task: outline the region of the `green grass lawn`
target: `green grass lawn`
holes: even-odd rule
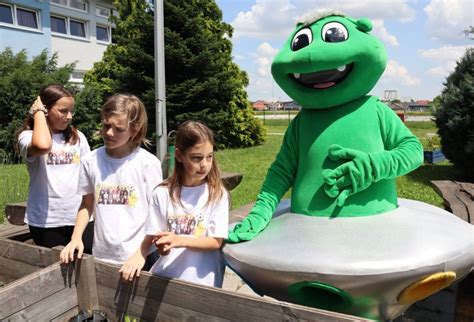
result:
[[[6,204],[11,203],[26,201],[28,193],[28,186],[29,180],[27,171],[26,166],[22,164],[16,165],[6,165],[0,164],[0,189],[3,189],[4,192],[0,194],[0,223],[4,222],[3,221],[4,215],[4,211]]]
[[[216,157],[222,170],[229,172],[238,172],[244,174],[241,184],[232,191],[232,208],[236,208],[254,201],[259,191],[268,169],[279,149],[286,129],[288,125],[288,119],[267,120],[265,124],[268,134],[267,140],[263,145],[244,149],[224,150],[216,152]],[[430,185],[430,180],[456,180],[463,181],[460,173],[448,162],[431,165],[424,165],[407,175],[396,179],[400,197],[419,200],[442,207],[442,200]],[[0,165],[0,186],[4,189],[4,193],[0,194],[0,222],[3,222],[4,213],[3,209],[7,203],[25,201],[28,193],[28,176],[25,165]],[[406,122],[407,126],[423,141],[428,133],[436,133],[437,129],[434,122]],[[291,194],[287,193],[287,197]]]

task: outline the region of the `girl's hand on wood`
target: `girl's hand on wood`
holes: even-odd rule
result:
[[[140,273],[145,263],[145,259],[139,254],[135,254],[123,264],[119,271],[121,274],[123,280],[126,281],[132,281],[140,276]]]
[[[82,241],[81,239],[79,240],[71,240],[60,253],[60,259],[61,263],[66,264],[73,261],[74,259],[74,254],[76,250],[78,251],[77,256],[78,259],[82,258],[82,255],[84,250],[84,246]]]

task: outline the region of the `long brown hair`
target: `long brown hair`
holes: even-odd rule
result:
[[[215,148],[215,142],[213,133],[207,126],[202,123],[194,121],[186,121],[178,127],[175,142],[175,148],[184,153],[195,145],[204,142],[209,142]],[[159,186],[168,186],[170,197],[173,203],[181,203],[181,189],[184,182],[185,170],[184,165],[175,158],[175,164],[173,174]],[[209,197],[206,206],[222,198],[225,189],[221,182],[220,171],[216,160],[214,157],[210,171],[205,179],[208,185],[209,193]]]
[[[70,91],[65,88],[59,84],[53,84],[45,86],[41,89],[39,95],[42,102],[48,111],[55,105],[57,101],[64,97],[73,97]],[[15,149],[19,152],[18,142],[18,138],[21,132],[25,130],[34,130],[34,119],[28,114],[25,118],[22,125],[15,131]],[[79,140],[79,136],[76,128],[69,124],[62,132],[63,137],[66,143],[75,144]],[[49,128],[49,121],[48,126]]]
[[[115,94],[107,99],[107,100],[102,107],[101,116],[103,120],[113,116],[126,116],[128,121],[128,126],[134,128],[134,135],[130,139],[130,147],[132,151],[143,144],[148,146],[149,141],[146,137],[148,120],[146,110],[140,99],[134,95],[126,94]]]

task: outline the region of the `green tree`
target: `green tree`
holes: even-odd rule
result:
[[[440,96],[440,105],[435,113],[436,121],[441,139],[442,148],[443,152],[455,165],[463,170],[467,180],[474,181],[474,73],[474,48],[469,48],[457,65],[453,73],[448,76],[441,95]]]
[[[166,0],[164,4],[166,91],[168,130],[174,130],[179,122],[191,118],[206,122],[215,132],[220,146],[233,147],[251,146],[263,142],[264,131],[260,122],[254,116],[244,88],[248,85],[248,76],[233,63],[231,58],[232,45],[230,41],[232,34],[232,27],[222,21],[222,13],[213,0]],[[93,71],[86,75],[86,86],[91,86],[101,91],[106,96],[116,92],[126,92],[134,94],[141,98],[147,107],[150,131],[154,133],[155,125],[154,60],[154,25],[153,12],[148,2],[136,0],[121,0],[116,3],[120,17],[113,17],[116,27],[114,31],[114,44],[108,46],[102,61],[94,65]]]
[[[27,114],[29,108],[43,86],[53,83],[59,83],[65,85],[70,89],[75,90],[68,84],[68,80],[73,70],[74,65],[70,64],[60,68],[57,67],[57,56],[53,54],[50,58],[46,50],[29,60],[26,50],[21,51],[15,54],[10,48],[6,48],[0,55],[0,135],[0,154],[1,162],[12,161],[14,157],[13,148],[13,136],[16,128],[20,126]]]

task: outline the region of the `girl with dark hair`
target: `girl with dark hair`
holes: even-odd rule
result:
[[[18,152],[26,162],[30,179],[25,221],[28,225],[35,244],[47,247],[53,247],[59,245],[66,245],[70,239],[74,228],[76,213],[82,199],[77,193],[81,157],[90,152],[89,145],[85,136],[71,125],[72,118],[74,114],[74,99],[71,93],[61,85],[53,84],[42,88],[39,95],[32,105],[22,125],[15,133],[15,146]],[[83,238],[89,252],[92,245],[92,226]]]
[[[202,123],[191,121],[187,121],[178,128],[175,145],[175,157],[176,163],[172,176],[159,185],[153,192],[149,210],[148,220],[145,231],[146,235],[140,247],[135,254],[122,266],[121,271],[123,279],[131,281],[140,274],[151,245],[154,244],[161,256],[150,270],[153,274],[169,278],[176,278],[211,286],[218,287],[222,286],[224,272],[224,265],[220,250],[223,240],[227,238],[228,228],[229,200],[227,192],[221,183],[220,174],[214,155],[214,138],[210,129]]]

